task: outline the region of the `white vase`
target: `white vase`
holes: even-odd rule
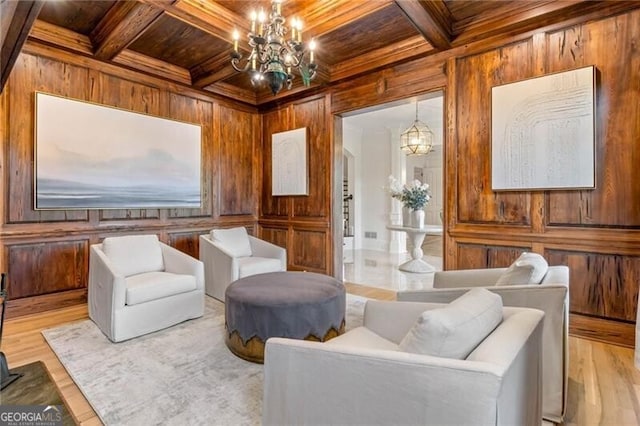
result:
[[[412,223],[412,227],[420,229],[424,228],[425,217],[425,213],[423,209],[419,209],[417,210],[413,210],[412,215],[413,222]]]

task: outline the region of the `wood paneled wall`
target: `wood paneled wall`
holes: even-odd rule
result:
[[[0,213],[0,270],[8,273],[9,295],[8,316],[16,316],[86,301],[89,246],[108,236],[143,233],[156,233],[164,241],[198,258],[198,235],[214,227],[245,226],[253,233],[256,229],[261,178],[261,119],[257,110],[136,73],[37,45],[30,45],[19,57],[0,99],[0,137],[2,149],[0,159],[2,185]],[[148,114],[198,124],[202,129],[202,207],[198,209],[158,209],[34,211],[34,108],[36,91],[44,92]]]
[[[575,21],[505,38],[480,41],[353,79],[333,88],[330,115],[335,116],[351,111],[443,89],[446,103],[445,174],[446,211],[445,269],[460,269],[509,266],[523,250],[542,253],[551,265],[567,264],[571,271],[570,291],[571,333],[633,347],[640,271],[640,186],[634,183],[640,181],[640,120],[640,51],[637,47],[640,36],[640,10],[611,17],[587,16],[581,24]],[[490,92],[492,86],[594,64],[598,72],[596,118],[596,188],[592,190],[496,192],[491,191],[490,141],[491,115]],[[264,139],[273,131],[291,128],[291,108],[266,113]],[[266,198],[267,183],[263,187],[263,213],[291,217],[291,200]],[[335,158],[331,173],[341,180],[341,166]]]
[[[334,184],[333,161],[334,147],[332,135],[333,131],[330,111],[330,95],[310,98],[289,104],[264,114],[263,119],[263,166],[261,210],[259,225],[261,238],[287,248],[288,269],[323,273],[331,275],[336,273],[332,256],[334,244],[334,238],[332,234],[332,213],[334,209],[334,200],[331,193]],[[272,178],[272,162],[271,135],[275,133],[307,127],[307,142],[309,181],[309,192],[307,196],[273,196],[271,188]]]
[[[254,229],[261,237],[287,248],[289,268],[340,275],[339,226],[342,140],[339,116],[347,112],[437,90],[445,90],[446,119],[445,146],[445,269],[507,266],[525,249],[543,254],[551,264],[567,264],[571,270],[571,332],[632,347],[640,270],[640,184],[640,148],[640,49],[640,10],[605,18],[594,12],[582,18],[525,33],[476,41],[413,61],[394,65],[344,82],[311,97],[269,107],[260,114],[248,107],[118,67],[27,43],[27,52],[22,54],[0,99],[2,136],[0,207],[0,268],[9,272],[10,284],[17,295],[8,313],[24,313],[27,306],[57,307],[83,299],[86,288],[88,245],[110,235],[152,231],[176,247],[195,255],[198,249],[197,234],[214,226],[244,225]],[[203,152],[204,206],[200,209],[163,209],[99,211],[33,211],[33,93],[35,89],[203,125]],[[596,124],[596,186],[595,190],[492,192],[490,184],[490,91],[492,86],[594,64],[598,72]],[[271,134],[302,127],[309,128],[309,196],[272,197],[271,193]]]
[[[640,52],[637,47],[640,39],[640,12],[636,11],[600,20],[541,32],[509,44],[449,59],[448,94],[449,132],[446,145],[448,218],[447,256],[445,262],[448,269],[506,266],[523,250],[539,252],[552,264],[567,264],[571,269],[570,294],[571,329],[574,333],[633,347],[635,319],[640,278],[640,211],[640,158]],[[596,188],[591,190],[497,192],[491,191],[491,86],[581,67],[594,64],[598,73],[596,96]]]

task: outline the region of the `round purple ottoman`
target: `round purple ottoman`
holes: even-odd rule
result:
[[[344,284],[332,277],[316,273],[302,272],[274,272],[245,277],[230,284],[225,293],[225,310],[226,344],[234,354],[249,361],[262,363],[264,358],[264,344],[269,337],[284,337],[307,340],[324,341],[344,333],[345,321],[346,298]]]

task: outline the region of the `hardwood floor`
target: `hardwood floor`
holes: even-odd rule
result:
[[[574,337],[569,338],[570,355],[568,407],[564,425],[568,426],[599,425],[640,425],[640,371],[634,368],[632,349],[615,346]],[[12,368],[39,360],[44,362],[76,422],[82,425],[98,425],[102,423],[41,335],[41,330],[57,326],[65,323],[83,320],[88,317],[86,304],[41,314],[9,320],[5,324],[2,348]],[[347,291],[362,296],[384,300],[395,300],[395,292],[353,284],[347,284]]]

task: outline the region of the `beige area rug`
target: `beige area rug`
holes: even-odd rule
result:
[[[207,296],[204,316],[161,331],[116,344],[110,342],[90,320],[43,331],[43,335],[105,425],[259,425],[261,421],[263,366],[245,361],[233,355],[224,344],[224,304]],[[346,328],[351,329],[361,324],[365,298],[348,294]]]

